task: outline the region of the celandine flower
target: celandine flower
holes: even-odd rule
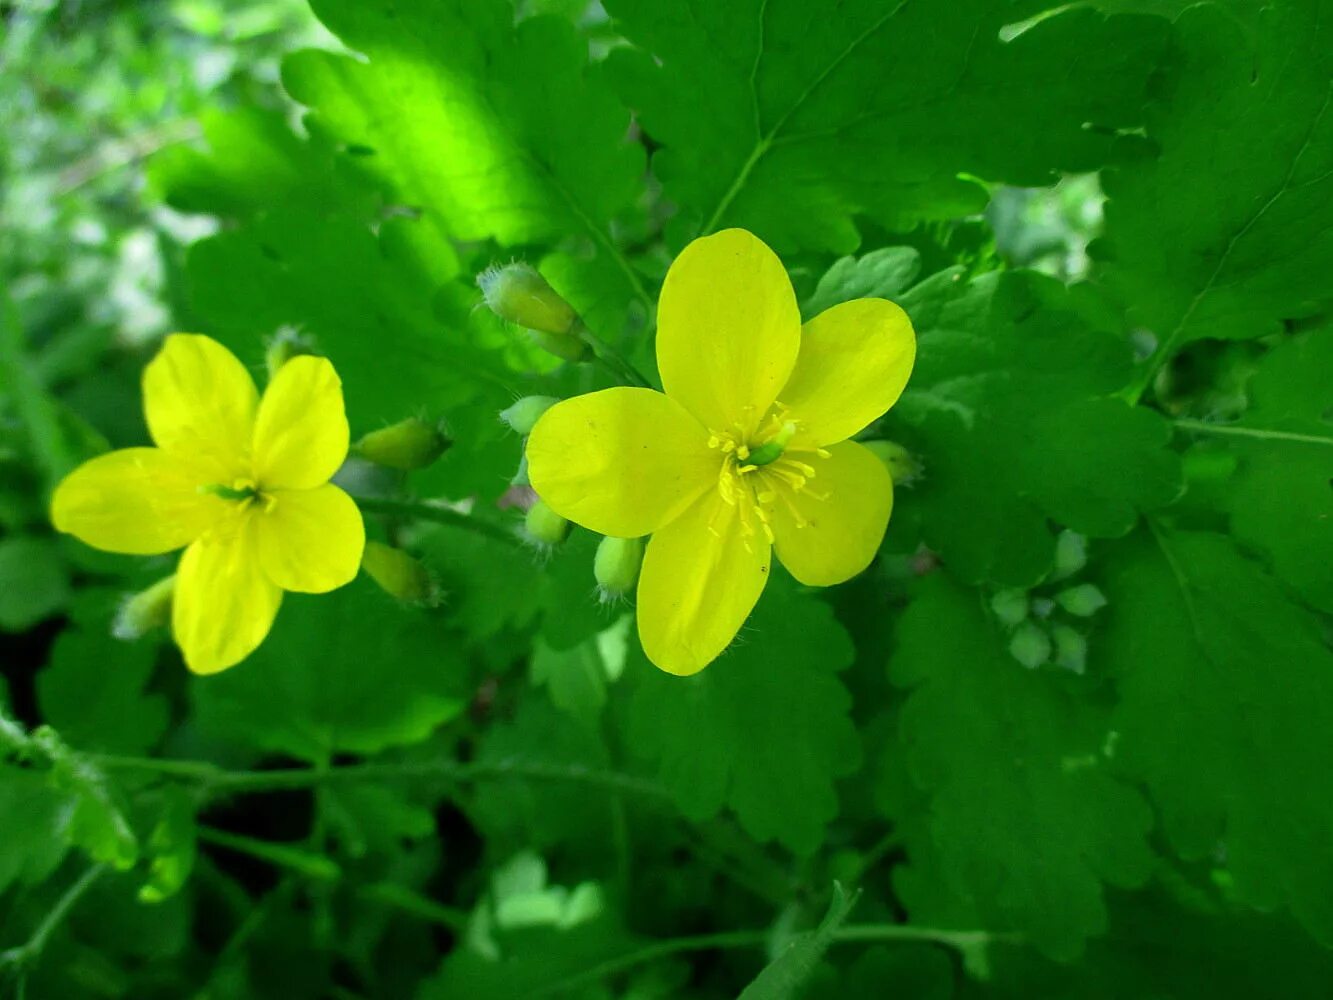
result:
[[[348,495],[328,482],[348,454],[349,438],[340,381],[328,359],[298,355],[279,369],[261,399],[247,370],[224,346],[205,336],[170,335],[143,375],[144,411],[155,446],[112,451],[78,467],[57,486],[51,506],[54,526],[101,550],[132,554],[158,554],[187,546],[177,571],[172,617],[173,632],[189,668],[198,673],[214,673],[236,664],[256,648],[269,632],[285,590],[322,594],[349,582],[357,573],[366,537],[360,511]]]
[[[637,589],[639,636],[654,664],[677,675],[698,672],[727,647],[754,606],[768,578],[771,549],[799,582],[822,586],[842,582],[869,566],[883,537],[892,507],[892,481],[883,463],[868,448],[847,440],[885,412],[901,395],[915,360],[915,337],[905,312],[885,299],[860,299],[836,305],[802,326],[795,296],[778,257],[746,230],[729,230],[692,242],[670,267],[659,302],[657,353],[665,394],[641,388],[615,388],[565,400],[545,412],[532,431],[526,450],[531,485],[551,508],[570,520],[606,535],[629,538],[651,534]]]

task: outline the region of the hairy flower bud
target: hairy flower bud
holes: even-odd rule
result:
[[[156,628],[166,626],[170,621],[176,578],[174,574],[159,581],[141,592],[129,596],[122,602],[112,622],[111,631],[116,638],[129,641],[137,639]]]
[[[569,530],[569,521],[557,514],[541,500],[537,499],[528,510],[525,520],[525,530],[529,539],[541,545],[554,546],[564,540]]]
[[[367,433],[352,446],[355,453],[371,462],[400,471],[412,471],[433,464],[453,443],[437,424],[415,417],[411,417],[388,427]]]
[[[499,414],[500,420],[517,433],[523,435],[529,434],[540,417],[552,406],[559,401],[555,396],[532,395],[521,398]]]
[[[527,334],[531,341],[548,353],[572,363],[577,363],[588,359],[590,352],[588,345],[582,340],[574,336],[550,334],[543,331],[527,330]]]
[[[563,337],[569,334],[578,319],[575,311],[547,282],[537,270],[522,261],[505,265],[496,265],[482,272],[477,279],[488,307],[500,318],[533,331]]]
[[[362,559],[362,568],[384,591],[401,601],[414,604],[435,605],[439,600],[439,588],[431,573],[416,559],[400,549],[373,540],[366,543]]]
[[[600,542],[594,558],[594,574],[602,601],[613,600],[631,591],[637,579],[644,554],[644,544],[640,538],[620,538],[607,536]]]

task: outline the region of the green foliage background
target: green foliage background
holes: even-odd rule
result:
[[[1333,235],[1333,6],[1326,0],[1105,0],[1057,7],[1027,0],[311,0],[183,0],[98,4],[20,0],[0,10],[0,989],[29,997],[383,998],[1314,997],[1333,993]],[[568,395],[609,384],[593,366],[558,366],[478,307],[475,272],[511,257],[534,262],[600,336],[651,372],[655,292],[671,258],[693,236],[727,226],[748,227],[783,254],[807,314],[864,294],[900,301],[919,331],[919,364],[902,402],[868,435],[903,443],[918,460],[876,565],[846,586],[816,593],[776,578],[732,650],[697,678],[660,674],[639,651],[628,606],[596,603],[585,531],[545,558],[508,542],[520,441],[494,414],[525,393]],[[457,443],[438,464],[402,480],[354,463],[343,473],[368,493],[471,502],[473,524],[371,516],[371,536],[404,546],[434,572],[446,597],[438,609],[403,607],[364,578],[328,597],[293,597],[255,656],[219,677],[191,678],[163,634],[125,643],[110,634],[118,601],[170,571],[171,561],[104,556],[50,531],[44,505],[58,477],[97,451],[144,442],[137,375],[167,329],[211,333],[258,371],[270,336],[297,328],[342,373],[354,435],[418,413],[446,420]]]

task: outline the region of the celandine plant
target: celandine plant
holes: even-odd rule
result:
[[[525,449],[531,483],[541,498],[566,518],[609,537],[632,538],[651,534],[637,588],[638,631],[649,660],[672,674],[692,674],[706,667],[735,637],[768,581],[772,549],[798,581],[819,587],[842,582],[868,567],[880,546],[892,508],[892,481],[886,466],[870,451],[848,439],[880,417],[901,395],[915,356],[911,323],[899,307],[882,299],[853,299],[822,312],[802,327],[795,296],[777,255],[747,231],[730,230],[692,242],[670,266],[658,308],[657,354],[665,392],[633,387],[605,390],[556,404],[535,423]]]
[[[1033,4],[1001,0],[572,0],[255,0],[3,5],[0,46],[0,998],[756,1000],[1325,997],[1333,980],[1333,550],[1333,8],[1328,0]]]
[[[324,593],[346,584],[357,574],[366,538],[361,516],[350,496],[328,482],[347,456],[349,439],[340,381],[327,359],[300,355],[283,364],[261,399],[247,370],[225,347],[206,336],[173,334],[143,374],[144,412],[156,447],[118,450],[85,463],[58,484],[51,505],[54,526],[106,551],[145,556],[185,548],[175,578],[171,628],[191,671],[210,674],[231,667],[252,652],[268,634],[286,591]]]

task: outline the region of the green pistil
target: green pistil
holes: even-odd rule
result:
[[[786,422],[776,435],[768,441],[750,450],[748,457],[742,461],[744,465],[761,466],[770,464],[782,456],[786,447],[796,432],[795,422]]]
[[[219,484],[213,484],[206,486],[200,487],[200,492],[216,496],[224,500],[243,501],[255,498],[258,494],[258,490],[251,486],[237,488],[229,487]]]

